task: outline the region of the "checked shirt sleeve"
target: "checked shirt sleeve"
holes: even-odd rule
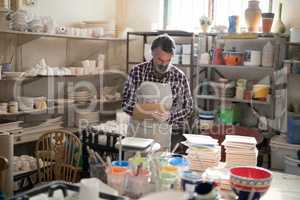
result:
[[[176,123],[184,121],[186,118],[187,117],[189,116],[193,109],[193,99],[191,93],[190,87],[188,81],[184,75],[182,82],[183,80],[183,95],[179,95],[179,100],[178,98],[176,104],[176,108],[178,105],[178,109],[175,110],[175,112],[172,112],[170,118],[170,122],[172,123]]]
[[[122,107],[123,111],[130,115],[132,115],[133,111],[136,101],[136,90],[138,86],[139,78],[139,74],[140,74],[137,68],[133,68],[129,74],[128,79],[125,83],[124,89],[123,92],[123,96]]]

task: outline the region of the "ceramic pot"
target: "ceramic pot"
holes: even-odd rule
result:
[[[223,49],[221,48],[216,48],[213,50],[212,63],[212,64],[217,65],[222,65],[224,64],[223,59],[222,52],[223,54]]]
[[[207,33],[209,29],[210,25],[206,24],[202,24],[204,25],[201,25],[201,28],[203,33]]]
[[[248,32],[258,32],[258,27],[261,20],[261,11],[259,7],[259,1],[255,0],[252,0],[248,1],[248,7],[245,12],[245,17],[248,29]]]

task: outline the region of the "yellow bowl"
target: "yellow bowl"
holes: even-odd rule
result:
[[[270,87],[269,85],[257,84],[258,85],[254,85],[253,88],[253,94],[254,98],[267,98],[269,93],[269,89]]]

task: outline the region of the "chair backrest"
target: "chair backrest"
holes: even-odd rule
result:
[[[8,162],[7,158],[0,156],[0,192],[3,190],[2,185],[3,180],[1,179],[3,179],[2,176],[2,172],[8,168]]]
[[[77,178],[77,175],[80,169],[79,166],[80,162],[82,145],[78,137],[72,133],[68,131],[64,130],[55,130],[44,133],[39,139],[36,144],[36,153],[38,170],[38,174],[39,182],[48,182],[54,180],[63,180],[69,182],[75,182]]]

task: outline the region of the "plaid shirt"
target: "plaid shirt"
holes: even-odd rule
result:
[[[136,101],[136,91],[142,82],[143,81],[149,81],[163,83],[169,83],[171,86],[173,102],[172,103],[172,107],[170,111],[170,116],[169,123],[181,127],[186,117],[191,113],[193,105],[193,101],[188,81],[184,73],[176,67],[172,65],[169,71],[160,79],[156,78],[154,74],[153,61],[151,61],[142,63],[136,66],[130,71],[128,79],[125,84],[123,92],[123,98],[122,107],[124,111],[130,115],[132,115],[133,111]]]

